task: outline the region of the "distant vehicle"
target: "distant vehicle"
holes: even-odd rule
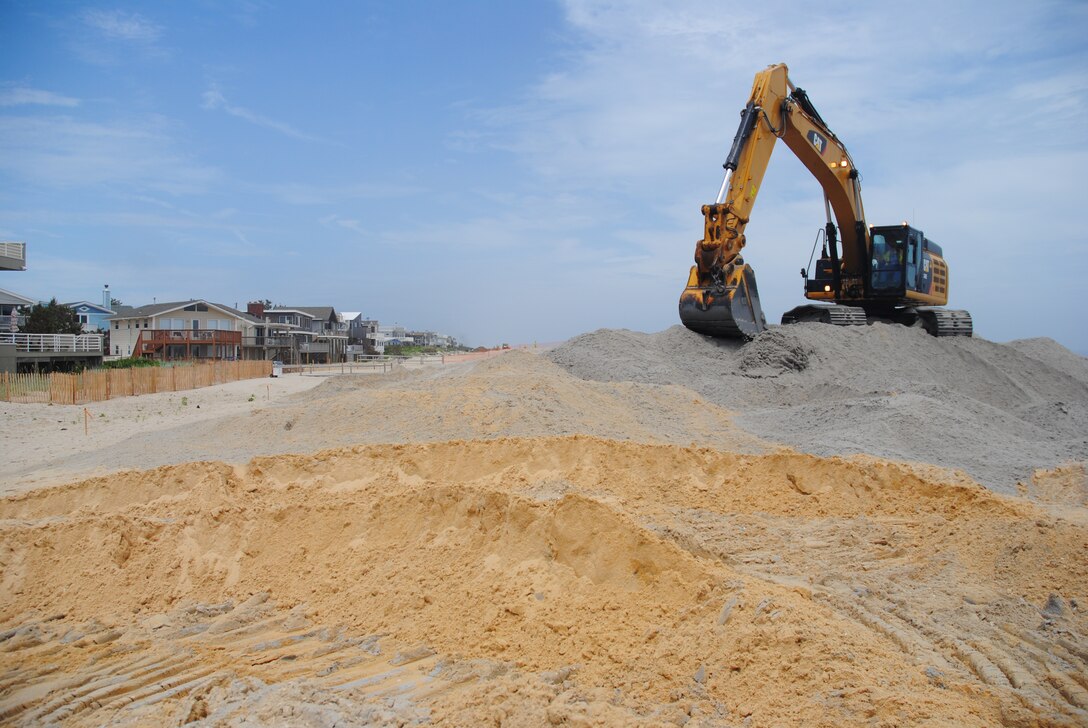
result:
[[[725,175],[715,203],[701,207],[705,218],[704,237],[696,245],[695,262],[679,302],[679,316],[686,327],[715,337],[750,338],[767,328],[752,268],[739,255],[746,242],[744,232],[775,143],[781,139],[823,187],[826,217],[822,252],[811,278],[808,269],[802,269],[807,299],[822,302],[798,306],[782,316],[782,324],[815,321],[840,325],[864,325],[876,319],[910,325],[920,321],[933,336],[972,336],[973,324],[968,311],[940,308],[948,302],[949,270],[941,248],[907,223],[877,227],[866,224],[860,189],[860,176],[848,152],[817,112],[803,89],[794,87],[785,64],[775,64],[758,73],[726,161]]]

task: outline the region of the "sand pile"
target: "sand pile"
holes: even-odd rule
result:
[[[654,335],[598,330],[540,356],[521,352],[428,370],[336,377],[312,387],[282,385],[262,401],[258,382],[195,393],[186,405],[176,394],[104,403],[91,433],[74,448],[70,430],[82,408],[53,407],[2,414],[33,450],[0,466],[0,486],[25,492],[0,500],[0,721],[6,724],[141,725],[544,725],[1082,725],[1088,723],[1088,478],[1088,364],[1051,341],[938,340],[908,328],[799,326],[772,329],[748,345],[705,339],[678,326]]]
[[[241,724],[244,719],[390,724],[428,720],[466,725],[502,718],[536,724],[584,718],[616,724],[767,725],[909,724],[1075,723],[1088,717],[1085,527],[976,486],[928,480],[909,469],[870,458],[826,459],[786,452],[747,454],[577,436],[358,447],[305,456],[263,456],[244,466],[200,462],[86,481],[0,500],[2,550],[0,716],[27,725],[63,718],[75,724],[180,722],[196,716]]]
[[[772,328],[749,344],[709,339],[677,325],[656,335],[606,329],[579,336],[545,355],[575,375],[592,381],[666,383],[686,387],[725,409],[740,413],[735,423],[762,438],[821,455],[859,453],[957,468],[1001,492],[1013,492],[1018,481],[1028,481],[1036,468],[1052,468],[1069,461],[1088,461],[1088,361],[1048,339],[1034,339],[1002,345],[977,338],[933,338],[918,329],[880,324],[868,327],[830,327],[816,323]]]
[[[658,385],[589,381],[573,375],[538,355],[515,351],[497,358],[385,375],[346,375],[329,378],[317,386],[262,406],[260,398],[248,412],[172,425],[169,416],[184,408],[174,402],[156,405],[167,414],[156,421],[145,419],[142,431],[125,430],[125,440],[64,455],[68,445],[51,447],[55,454],[46,464],[40,459],[20,463],[1,473],[8,488],[71,480],[74,475],[206,460],[243,463],[256,454],[311,453],[319,449],[365,443],[421,442],[518,436],[543,436],[580,433],[637,441],[708,444],[740,452],[759,452],[775,447],[733,425],[731,413],[686,388],[668,383]],[[57,436],[57,431],[38,429],[39,440]],[[134,414],[110,416],[101,429]],[[74,407],[74,421],[82,428],[82,407]],[[259,380],[240,392],[262,391]],[[205,401],[205,409],[216,405]]]
[[[124,429],[125,442],[52,457],[45,466],[39,457],[0,473],[9,487],[72,479],[72,474],[208,460],[242,463],[255,454],[279,454],[366,443],[422,442],[502,437],[586,434],[644,442],[693,443],[742,452],[762,452],[783,444],[818,455],[861,453],[961,470],[998,492],[1015,493],[1019,484],[1028,484],[1034,471],[1088,460],[1088,361],[1045,338],[1000,345],[980,339],[936,339],[919,330],[885,325],[855,328],[806,324],[772,328],[749,344],[711,339],[677,326],[653,335],[607,329],[577,337],[542,356],[517,351],[489,360],[383,375],[342,376],[260,407],[260,399],[247,412],[168,427],[168,420],[134,433]],[[82,423],[79,407],[71,422]]]

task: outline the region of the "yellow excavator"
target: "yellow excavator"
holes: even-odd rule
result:
[[[941,248],[910,225],[869,226],[865,220],[858,170],[842,142],[830,131],[803,89],[793,86],[785,64],[775,64],[758,73],[724,166],[725,175],[715,203],[703,206],[704,236],[696,245],[695,261],[679,303],[680,318],[686,327],[707,335],[726,338],[752,338],[767,328],[753,271],[740,254],[746,243],[745,230],[774,146],[780,138],[819,182],[824,192],[826,222],[816,242],[824,244],[814,270],[802,269],[806,298],[815,303],[799,306],[783,314],[782,324],[813,321],[839,325],[865,325],[878,320],[922,326],[934,336],[972,336],[973,325],[969,312],[942,308],[948,301],[949,273]]]

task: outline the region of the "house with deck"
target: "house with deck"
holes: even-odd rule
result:
[[[162,360],[229,360],[249,358],[243,350],[243,338],[253,338],[260,321],[249,315],[226,305],[200,299],[148,305],[132,308],[120,306],[117,313],[109,319],[111,355],[123,357],[144,357]]]
[[[298,361],[302,363],[333,363],[345,361],[348,341],[348,327],[332,306],[323,307],[274,307],[263,311],[264,321],[270,325],[284,327],[284,332],[296,340]]]
[[[103,336],[99,334],[44,334],[26,333],[22,330],[26,323],[28,311],[36,304],[34,300],[10,291],[0,289],[0,372],[63,371],[101,364],[103,356]]]

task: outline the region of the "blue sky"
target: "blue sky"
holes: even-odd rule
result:
[[[28,271],[0,275],[0,286],[34,298],[99,300],[103,283],[128,305],[199,297],[241,307],[255,299],[363,311],[386,322],[443,331],[475,344],[558,340],[604,326],[657,331],[678,322],[676,306],[702,225],[699,208],[717,193],[724,157],[756,71],[783,61],[858,163],[870,224],[911,221],[944,247],[951,268],[952,306],[972,310],[978,335],[1001,341],[1043,335],[1088,354],[1088,329],[1079,313],[1088,266],[1084,213],[1088,205],[1088,2],[744,3],[722,2],[326,2],[49,3],[0,1],[0,20],[0,238],[28,242]],[[820,188],[783,145],[775,153],[747,232],[748,250],[769,319],[803,301],[800,275],[824,215]]]

